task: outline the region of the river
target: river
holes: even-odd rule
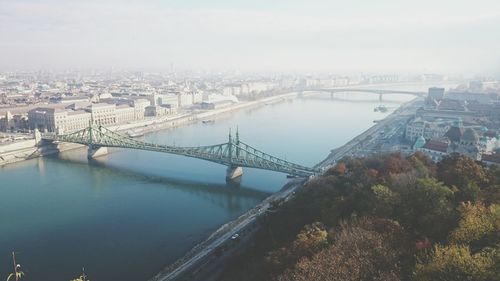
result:
[[[0,167],[0,278],[5,278],[11,268],[11,251],[16,251],[18,260],[26,274],[25,280],[69,280],[78,276],[83,266],[91,281],[106,280],[134,281],[147,279],[178,258],[220,226],[237,217],[283,186],[287,180],[284,174],[245,168],[240,187],[225,184],[225,166],[200,160],[166,154],[133,150],[114,149],[96,162],[88,163],[85,149],[62,152],[57,156],[40,158]],[[374,112],[374,107],[381,104],[394,108],[413,97],[393,94],[379,103],[377,95],[349,93],[331,100],[327,94],[311,98],[297,98],[275,104],[233,112],[217,119],[212,123],[197,123],[144,135],[145,141],[181,146],[207,145],[226,142],[230,128],[233,132],[238,128],[242,141],[271,154],[302,165],[311,166],[323,160],[333,148],[340,146],[371,126],[374,120],[382,118],[391,112]]]

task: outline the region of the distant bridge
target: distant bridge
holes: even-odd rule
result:
[[[392,94],[400,94],[411,95],[419,97],[427,96],[427,92],[421,91],[414,91],[392,90],[373,89],[365,88],[305,88],[300,91],[303,96],[305,92],[325,92],[330,93],[332,98],[335,93],[352,92],[365,93],[369,93],[378,94],[381,101],[383,96],[383,95]]]
[[[242,174],[242,167],[255,168],[280,172],[300,177],[307,177],[320,172],[318,170],[293,163],[268,154],[256,149],[249,145],[240,141],[238,131],[234,139],[230,132],[228,142],[209,146],[191,147],[182,147],[154,144],[141,141],[119,134],[100,125],[91,125],[89,127],[73,133],[63,135],[51,134],[46,134],[42,138],[48,141],[75,143],[88,146],[88,158],[98,157],[107,153],[107,147],[125,148],[159,152],[180,155],[204,160],[224,165],[228,167],[226,177],[227,180],[233,180],[239,178]]]

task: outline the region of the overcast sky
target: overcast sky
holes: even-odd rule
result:
[[[340,73],[353,72],[423,72],[476,73],[500,72],[500,0],[417,0],[413,1],[395,0],[354,0],[349,1],[323,0],[165,0],[161,1],[91,0],[0,0],[0,70],[54,68],[89,68],[168,69],[171,62],[176,66],[198,69],[236,69],[246,71],[311,71]]]

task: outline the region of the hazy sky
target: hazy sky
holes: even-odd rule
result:
[[[452,0],[350,0],[251,0],[241,1],[219,0],[165,0],[161,1],[91,0],[0,0],[0,70],[20,68],[119,68],[168,69],[171,62],[175,65],[189,68],[288,71],[369,72],[500,72],[500,0],[476,0],[472,1]]]

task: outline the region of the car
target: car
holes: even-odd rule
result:
[[[239,238],[239,234],[237,233],[236,233],[232,235],[231,238],[233,240],[235,240]]]

